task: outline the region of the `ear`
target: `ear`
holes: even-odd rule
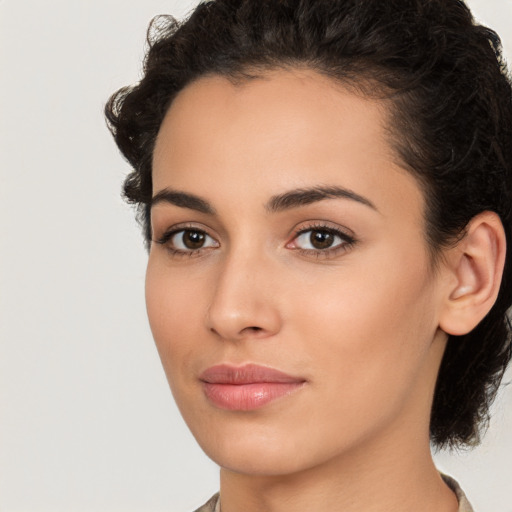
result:
[[[445,298],[440,317],[439,327],[448,334],[455,335],[464,335],[471,331],[486,315],[495,303],[500,287],[504,267],[506,248],[506,239],[502,223],[497,213],[485,211],[476,216],[467,224],[465,237],[458,242],[456,246],[447,251],[445,260],[446,268],[450,277],[446,280],[447,286],[444,294]]]

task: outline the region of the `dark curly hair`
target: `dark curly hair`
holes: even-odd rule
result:
[[[426,236],[434,264],[442,249],[462,237],[469,221],[481,211],[496,211],[503,223],[508,246],[512,248],[512,85],[502,56],[500,39],[495,32],[476,23],[466,5],[458,0],[213,0],[201,2],[188,18],[181,23],[169,16],[156,17],[150,26],[143,78],[137,85],[122,88],[111,97],[105,109],[108,125],[120,150],[133,167],[123,186],[126,200],[137,205],[146,240],[150,244],[150,203],[152,192],[152,155],[157,133],[168,108],[178,93],[194,80],[209,74],[221,75],[233,81],[250,80],[270,69],[307,67],[371,98],[387,98],[390,105],[389,135],[400,163],[419,180],[426,198]],[[511,357],[511,327],[506,313],[512,302],[512,253],[508,251],[499,296],[491,311],[472,332],[463,336],[450,336],[439,373],[433,403],[430,428],[432,442],[438,447],[476,445],[489,418],[489,409]]]

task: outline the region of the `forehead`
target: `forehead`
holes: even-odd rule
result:
[[[269,144],[272,140],[277,145],[300,138],[309,139],[316,145],[315,138],[323,137],[326,142],[335,139],[337,144],[348,144],[370,142],[382,152],[392,153],[385,139],[388,111],[383,101],[370,100],[349,90],[341,84],[311,70],[298,69],[269,71],[256,78],[234,82],[224,77],[216,75],[203,77],[190,84],[177,95],[165,117],[158,136],[155,151],[156,162],[163,145],[177,147],[197,139],[211,143],[208,149],[227,149],[217,144],[220,139],[228,139],[253,146]],[[358,137],[364,133],[366,137]]]
[[[380,202],[379,195],[386,201],[400,201],[403,195],[412,195],[415,202],[422,202],[422,195],[416,180],[396,163],[397,159],[388,140],[387,118],[388,112],[386,103],[358,95],[330,79],[310,70],[280,71],[267,72],[260,77],[236,83],[219,76],[204,77],[191,84],[179,93],[166,115],[158,135],[154,153],[153,170],[154,193],[165,187],[191,190],[200,195],[209,195],[218,188],[219,180],[223,183],[221,194],[225,198],[261,192],[262,199],[286,189],[324,184],[340,185],[367,196],[376,204]]]

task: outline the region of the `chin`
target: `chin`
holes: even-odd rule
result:
[[[294,473],[303,469],[309,464],[302,457],[307,451],[289,431],[284,433],[266,428],[258,428],[254,426],[250,428],[237,429],[235,425],[231,424],[221,432],[192,429],[192,432],[201,448],[209,458],[222,468],[238,473],[265,476],[273,476]]]
[[[222,468],[235,473],[257,476],[282,476],[299,472],[307,468],[308,464],[297,457],[298,453],[297,449],[292,451],[278,447],[263,447],[248,443],[247,446],[239,446],[227,448],[219,448],[207,449],[203,448],[206,454],[217,464]]]

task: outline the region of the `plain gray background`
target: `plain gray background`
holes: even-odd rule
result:
[[[0,245],[0,512],[92,511],[192,511],[217,490],[217,467],[202,454],[184,425],[173,402],[147,326],[143,294],[146,255],[131,210],[120,200],[119,189],[129,166],[120,157],[104,125],[101,109],[112,91],[139,78],[146,26],[154,15],[167,12],[181,17],[196,2],[173,0],[142,0],[134,3],[117,0],[0,0]],[[439,467],[458,478],[479,512],[512,512],[512,385],[499,396],[491,429],[483,445],[469,454],[438,454]],[[469,0],[478,18],[500,32],[510,61],[512,53],[512,0]]]

